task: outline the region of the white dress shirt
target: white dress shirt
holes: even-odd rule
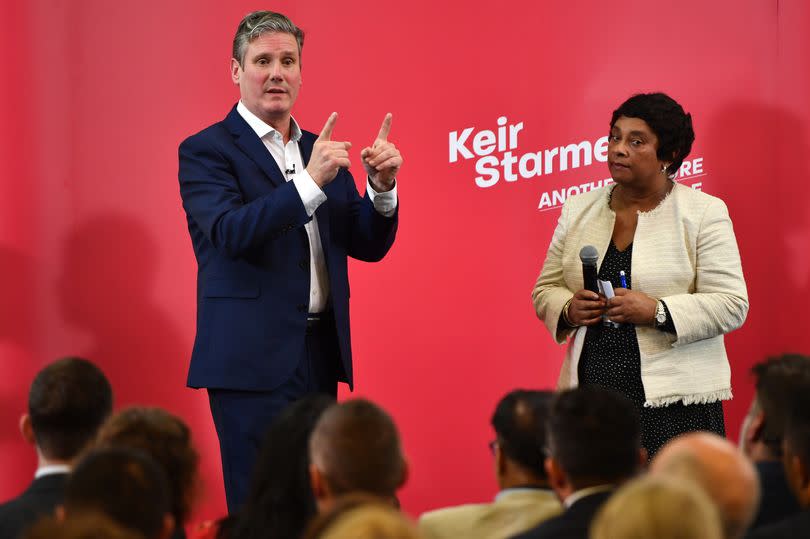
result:
[[[292,181],[302,201],[308,215],[312,217],[317,208],[328,198],[305,169],[299,147],[302,132],[296,121],[291,117],[290,140],[285,144],[281,133],[249,111],[241,101],[237,104],[237,111],[259,137],[288,181]],[[317,220],[313,218],[304,226],[309,240],[310,266],[310,284],[309,313],[318,313],[326,310],[329,294],[329,280]],[[387,217],[393,216],[397,206],[396,185],[388,192],[377,193],[371,186],[370,179],[367,179],[367,192],[377,212]]]

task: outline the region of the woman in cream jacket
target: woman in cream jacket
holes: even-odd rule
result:
[[[570,342],[560,375],[560,388],[593,382],[621,392],[636,403],[642,422],[643,444],[652,455],[669,439],[688,430],[709,430],[724,435],[722,400],[731,399],[730,371],[722,336],[743,324],[749,306],[736,241],[726,206],[720,199],[672,181],[695,139],[690,117],[675,101],[663,94],[639,94],[630,98],[613,113],[608,151],[609,168],[615,184],[567,199],[531,297],[537,313],[558,343]],[[599,279],[612,281],[616,296],[608,301],[602,296],[584,289],[579,250],[589,244],[599,251]],[[626,272],[627,288],[621,287],[620,270]],[[618,324],[604,325],[603,314]]]

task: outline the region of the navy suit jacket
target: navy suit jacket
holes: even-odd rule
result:
[[[590,526],[598,511],[611,495],[613,491],[594,493],[578,500],[560,515],[547,520],[541,523],[536,527],[528,531],[513,537],[512,539],[588,539]]]
[[[187,383],[191,387],[265,391],[274,389],[291,376],[304,350],[310,285],[309,248],[304,225],[310,220],[294,184],[287,181],[262,141],[233,107],[225,119],[184,140],[179,147],[179,171],[180,191],[198,267],[197,282],[197,326]],[[331,307],[334,313],[342,364],[349,385],[353,384],[349,321],[349,287],[346,256],[365,261],[378,261],[386,254],[394,241],[398,222],[398,211],[391,219],[378,214],[367,194],[361,198],[349,170],[341,169],[334,180],[323,188],[327,200],[315,211],[329,277]],[[299,143],[304,165],[308,163],[317,135],[304,131]]]
[[[55,507],[63,501],[63,492],[68,474],[64,473],[47,474],[34,480],[24,492],[16,498],[0,505],[0,538],[15,539],[21,536],[24,531],[44,516],[53,516]]]

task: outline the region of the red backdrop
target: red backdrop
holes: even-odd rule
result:
[[[48,360],[75,353],[99,362],[114,383],[117,407],[135,403],[165,406],[192,426],[201,453],[205,485],[198,517],[213,517],[225,510],[218,451],[205,394],[184,388],[195,317],[195,265],[178,193],[176,148],[184,137],[222,118],[239,96],[228,76],[230,42],[239,19],[248,11],[267,7],[286,13],[307,31],[302,91],[294,114],[304,127],[317,131],[333,109],[341,112],[335,135],[360,147],[371,141],[385,112],[394,112],[392,136],[406,158],[400,177],[401,231],[393,250],[381,264],[352,263],[352,308],[357,392],[386,406],[400,425],[413,474],[400,498],[411,514],[442,505],[489,499],[496,489],[486,444],[493,437],[487,422],[497,399],[513,387],[553,387],[563,353],[535,318],[529,297],[559,212],[545,203],[570,187],[607,178],[605,163],[582,156],[577,166],[570,151],[565,171],[558,152],[542,175],[478,187],[476,161],[452,142],[473,127],[463,147],[471,153],[477,132],[498,129],[498,118],[523,126],[512,145],[491,152],[495,160],[582,143],[596,144],[605,133],[612,109],[635,91],[664,90],[693,114],[697,135],[688,182],[728,202],[740,246],[752,306],[746,325],[726,338],[736,398],[725,406],[729,435],[734,438],[752,392],[747,368],[770,353],[810,350],[804,304],[810,292],[810,235],[808,141],[810,119],[810,9],[803,0],[706,2],[691,0],[619,7],[601,2],[479,4],[417,1],[383,4],[366,0],[343,2],[146,1],[136,5],[98,0],[5,0],[0,21],[0,56],[2,63],[0,154],[0,466],[0,500],[16,494],[30,480],[36,461],[15,430],[32,377]],[[355,177],[363,175],[355,155]]]

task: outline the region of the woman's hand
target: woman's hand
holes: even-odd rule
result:
[[[605,312],[606,304],[605,298],[594,292],[584,289],[576,292],[573,297],[569,306],[567,317],[568,322],[575,326],[588,326],[593,325],[601,321],[601,315]]]
[[[657,305],[657,300],[640,292],[624,288],[614,288],[615,297],[608,300],[607,316],[610,320],[619,323],[629,323],[637,325],[654,325]]]

